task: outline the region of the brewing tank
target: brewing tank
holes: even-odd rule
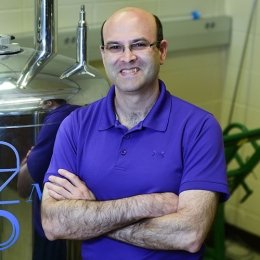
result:
[[[33,240],[32,236],[31,203],[30,199],[24,200],[18,196],[16,185],[21,161],[29,150],[34,144],[46,113],[41,108],[42,101],[50,99],[64,99],[71,104],[86,105],[106,95],[109,86],[107,81],[98,70],[88,64],[87,59],[87,28],[85,6],[80,6],[79,21],[75,31],[77,39],[77,48],[75,52],[75,59],[70,58],[59,54],[57,48],[57,26],[55,22],[58,3],[54,0],[35,0],[35,48],[24,47],[15,42],[15,36],[0,34],[0,260],[9,259],[31,259],[32,250],[31,245]],[[76,259],[74,255],[70,259]]]
[[[66,100],[71,103],[83,105],[91,102],[105,95],[108,89],[108,83],[102,76],[99,71],[89,65],[88,70],[90,74],[76,74],[72,75],[68,78],[60,79],[60,77],[64,71],[76,62],[71,58],[57,54],[41,69],[25,87],[18,86],[17,83],[21,72],[28,59],[34,52],[34,50],[27,48],[21,48],[20,52],[16,54],[0,55],[0,115],[30,113],[40,108],[40,104],[43,99],[52,98],[61,98]]]
[[[83,105],[91,102],[105,95],[108,89],[108,83],[98,70],[88,64],[87,59],[87,27],[85,7],[81,5],[78,25],[75,31],[77,42],[77,47],[75,51],[75,59],[58,54],[57,49],[57,32],[55,20],[57,7],[54,0],[36,0],[35,7],[36,5],[35,32],[34,41],[35,45],[34,49],[22,47],[19,43],[15,43],[14,36],[4,35],[0,35],[0,115],[7,114],[31,112],[38,109],[40,104],[43,99],[52,98],[60,98],[65,99],[71,103]]]

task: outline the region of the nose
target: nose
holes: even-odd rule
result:
[[[121,55],[121,60],[126,62],[130,62],[136,60],[137,57],[136,56],[133,52],[129,47],[130,46],[125,46],[124,50]]]

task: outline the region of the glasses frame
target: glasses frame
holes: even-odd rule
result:
[[[157,41],[150,43],[149,41],[145,40],[140,40],[127,45],[122,44],[118,43],[109,43],[112,45],[117,45],[121,47],[120,50],[117,51],[117,50],[112,51],[108,49],[108,44],[101,45],[100,48],[104,51],[106,51],[111,54],[122,54],[124,53],[126,48],[128,48],[132,53],[139,52],[143,51],[154,46],[156,46],[158,48],[160,47],[157,45],[161,43],[161,41]],[[145,42],[148,44],[143,49],[137,50],[133,50],[133,46],[140,42]]]

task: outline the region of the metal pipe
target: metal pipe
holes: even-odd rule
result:
[[[44,66],[50,59],[54,57],[57,52],[57,44],[56,25],[55,20],[57,11],[56,2],[55,0],[36,0],[35,3],[35,44],[35,51],[29,59],[24,68],[21,72],[19,77],[17,81],[17,86],[21,88],[25,88],[28,84],[34,77]]]
[[[87,64],[87,46],[86,42],[87,38],[87,25],[85,15],[85,7],[86,6],[82,5],[80,10],[79,23],[78,21],[77,32],[77,58],[76,63],[63,72],[61,76],[59,77],[62,79],[67,78],[75,74],[87,74],[93,77],[95,77],[95,75],[89,71]]]
[[[85,61],[86,61],[87,57],[86,52],[87,54],[87,46],[86,42],[87,36],[87,25],[86,18],[85,7],[83,4],[80,9],[79,19],[78,23],[77,32],[77,62],[82,63]]]

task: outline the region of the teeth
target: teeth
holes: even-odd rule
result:
[[[133,68],[131,69],[124,69],[123,68],[122,73],[136,73],[137,72],[137,68]]]

